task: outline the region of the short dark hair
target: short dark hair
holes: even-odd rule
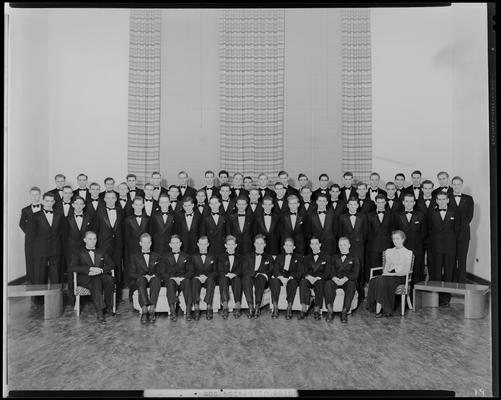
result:
[[[68,189],[73,190],[72,188],[73,187],[69,185],[65,185],[61,188],[64,190],[64,189]]]
[[[133,203],[137,201],[135,200],[137,200],[141,201],[144,205],[144,200],[142,196],[135,196],[133,200]]]
[[[56,174],[54,178],[54,179],[61,178],[61,177],[65,179],[66,179],[65,175],[58,173],[60,174]]]
[[[167,198],[170,202],[170,198],[169,195],[165,193],[161,193],[159,196],[159,200],[162,198]]]
[[[320,193],[319,195],[318,193],[316,200],[320,199],[318,198],[323,198],[328,201],[328,198],[326,194]]]
[[[380,174],[376,172],[372,172],[370,175],[370,177],[375,176],[379,177],[377,178],[380,179]]]
[[[387,182],[385,186],[387,187],[390,186],[396,186],[394,182]]]
[[[32,187],[31,187],[29,191],[31,192],[32,191],[39,191],[37,192],[41,193],[41,189],[39,187],[35,186],[34,186]]]
[[[227,175],[225,176],[229,177],[229,175],[228,171],[224,170],[220,170],[218,174],[219,178],[221,175]]]
[[[411,175],[411,176],[413,175],[417,175],[415,174],[422,176],[422,174],[420,170],[416,170],[412,172]]]
[[[276,176],[280,177],[281,175],[285,175],[289,176],[289,175],[286,171],[282,170],[278,173],[278,175]]]
[[[379,199],[382,199],[386,201],[386,196],[380,193],[376,195],[375,200],[375,201]]]
[[[110,191],[106,191],[104,195],[105,196],[107,195],[105,194],[109,194],[107,193],[111,194],[116,197],[116,192],[112,190]]]
[[[439,191],[436,195],[437,199],[439,197],[437,196],[442,196],[442,195],[446,197],[447,199],[448,197],[448,196],[447,192],[441,191]]]
[[[170,191],[172,189],[177,189],[179,192],[179,187],[176,185],[172,184],[168,187],[168,191]]]
[[[425,180],[420,184],[423,186],[426,184],[431,184],[433,188],[434,186],[434,185],[433,181],[429,180]]]
[[[448,173],[444,171],[440,171],[437,175],[437,179],[440,175],[446,175],[447,177],[448,178],[449,178],[449,174]]]
[[[81,173],[77,175],[77,179],[82,176],[84,176],[87,180],[88,178],[89,177],[85,174],[83,173]]]
[[[134,174],[132,173],[128,173],[130,174],[127,174],[126,179],[127,181],[130,177],[131,178],[137,179],[137,176]]]
[[[405,181],[405,175],[402,173],[397,173],[394,178],[396,181],[397,177],[402,177]]]
[[[242,181],[249,180],[253,181],[253,178],[250,176],[246,176],[242,179],[244,180]]]
[[[153,187],[154,189],[154,185],[151,183],[149,182],[145,184],[144,187],[145,189],[148,185],[148,187]]]
[[[275,187],[280,186],[284,187],[283,183],[279,181],[277,181],[276,183],[275,181],[274,187],[277,188]]]
[[[81,201],[85,203],[85,199],[84,198],[80,196],[76,196],[75,198],[74,196],[72,203],[76,202],[78,200],[83,200]]]
[[[42,198],[45,199],[46,197],[50,197],[54,198],[55,197],[53,193],[51,192],[46,192],[44,193]]]
[[[178,234],[175,234],[171,235],[169,243],[172,239],[177,239],[181,241],[182,241],[180,236]]]
[[[411,199],[415,200],[415,197],[413,193],[407,192],[408,193],[404,193],[403,199],[405,200],[405,198],[413,198]]]
[[[240,195],[236,200],[238,203],[238,201],[242,201],[242,200],[246,202],[247,204],[248,202],[248,198],[245,196],[244,195]]]
[[[357,202],[358,205],[358,200],[357,197],[352,196],[348,199],[348,203],[352,201],[353,201]]]
[[[96,182],[92,182],[89,186],[89,188],[95,187],[97,187],[95,186],[100,187],[100,184]]]
[[[206,175],[209,174],[215,175],[215,173],[211,170],[206,170],[204,174],[204,176],[208,176]]]
[[[318,179],[319,181],[323,178],[325,178],[330,179],[328,175],[325,173],[323,173],[319,175]]]
[[[190,196],[188,196],[184,198],[183,203],[183,204],[189,202],[194,203],[194,201],[192,197]]]
[[[309,242],[311,243],[312,240],[318,240],[320,244],[321,242],[320,238],[316,236],[311,236]]]
[[[257,234],[256,236],[255,234],[254,241],[254,242],[259,239],[263,239],[266,244],[266,239],[265,235],[261,234]]]
[[[226,183],[222,183],[220,186],[220,189],[224,187],[228,187],[231,191],[231,188],[230,184]]]
[[[352,178],[354,177],[353,173],[349,171],[347,171],[343,174],[343,178],[344,178],[348,176]]]
[[[104,179],[104,184],[107,184],[105,183],[111,180],[115,183],[115,181],[113,177],[108,177]]]
[[[292,201],[290,200],[294,200],[294,199],[299,201],[298,195],[297,197],[295,194],[290,194],[292,195],[287,196],[287,202]]]
[[[308,179],[306,175],[303,173],[299,173],[298,178],[298,180],[302,178],[303,178],[303,177]]]
[[[366,190],[367,188],[367,184],[363,182],[359,182],[357,185],[357,189],[358,188],[362,186],[365,186]]]
[[[329,191],[333,189],[331,188],[336,188],[340,190],[341,190],[341,188],[339,184],[335,183],[331,185],[329,189]]]
[[[160,175],[161,177],[161,173],[157,171],[153,171],[155,172],[152,172],[151,177],[153,177],[155,175]]]
[[[456,176],[452,178],[451,182],[454,182],[454,180],[459,180],[462,184],[464,183],[463,179],[459,176]]]
[[[273,198],[271,196],[267,195],[265,195],[262,200],[263,204],[265,200],[270,200],[273,204]]]

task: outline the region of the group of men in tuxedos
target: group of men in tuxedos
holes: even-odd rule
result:
[[[31,204],[22,209],[20,226],[25,234],[25,248],[27,279],[30,284],[57,283],[67,279],[72,294],[73,272],[77,272],[77,284],[91,289],[99,321],[110,311],[110,270],[114,271],[117,288],[129,288],[129,301],[134,290],[138,290],[143,322],[155,322],[155,306],[161,286],[166,286],[172,319],[176,319],[177,296],[182,290],[188,307],[187,318],[200,318],[200,290],[206,287],[207,319],[212,319],[212,304],[215,286],[219,286],[223,317],[227,319],[230,288],[236,305],[234,315],[239,318],[242,293],[249,304],[248,317],[259,317],[263,292],[268,286],[272,291],[273,317],[278,317],[277,303],[282,286],[286,292],[288,307],[285,318],[292,318],[291,304],[298,290],[302,307],[299,319],[307,315],[311,291],[315,292],[314,315],[318,320],[324,299],[331,321],[333,297],[338,286],[358,291],[360,302],[364,297],[364,287],[369,279],[370,268],[381,266],[383,251],[392,246],[391,235],[392,230],[403,230],[407,237],[405,246],[414,252],[413,283],[425,279],[425,263],[430,279],[459,282],[466,281],[466,263],[474,205],[472,197],[463,193],[463,180],[458,175],[450,181],[447,172],[437,174],[439,185],[436,189],[432,180],[423,180],[420,170],[411,173],[412,185],[405,187],[405,176],[401,172],[381,189],[379,173],[371,173],[369,183],[355,183],[352,172],[343,173],[343,185],[331,184],[328,174],[319,175],[319,187],[312,192],[306,174],[298,175],[299,189],[290,186],[288,172],[280,171],[277,181],[270,187],[267,174],[259,174],[255,188],[252,177],[236,173],[229,184],[229,172],[219,171],[219,187],[213,171],[205,171],[205,185],[198,190],[190,186],[188,173],[180,171],[178,184],[163,188],[161,174],[155,171],[142,190],[136,186],[136,175],[128,174],[125,181],[116,186],[113,177],[104,179],[104,191],[96,181],[89,185],[86,174],[77,175],[77,189],[66,184],[66,177],[59,173],[55,178],[55,188],[43,194],[38,186],[30,188]],[[342,320],[346,320],[347,307],[345,303]],[[448,304],[448,298],[444,295],[440,304]],[[344,277],[335,275],[344,270]]]

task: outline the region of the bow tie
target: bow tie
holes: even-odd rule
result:
[[[426,199],[423,200],[427,201],[431,201],[432,199],[433,198],[430,198]]]
[[[193,213],[189,213],[191,214],[185,214],[187,218],[188,217],[192,217],[193,215]]]
[[[142,252],[143,255],[150,255],[150,252]]]
[[[32,205],[33,208],[40,208],[41,205],[39,204],[35,205]]]
[[[83,218],[83,215],[81,214],[75,214],[75,218]]]
[[[143,216],[139,215],[135,215],[136,219],[139,218],[139,219]]]
[[[130,192],[136,192],[136,189],[132,189],[130,190],[128,191]]]
[[[166,212],[162,212],[162,215],[168,215],[169,213],[167,210]]]
[[[233,256],[236,254],[234,253],[230,253],[226,252],[227,255],[229,256]]]
[[[96,202],[100,200],[98,199],[91,199],[92,202]]]
[[[85,249],[89,252],[95,252],[95,249],[87,249],[87,248]]]
[[[211,214],[214,216],[215,215],[219,215],[219,212],[212,212]]]
[[[411,211],[408,211],[404,212],[408,215],[411,214],[412,216],[413,212]]]
[[[264,213],[264,216],[270,216],[273,214],[269,213]]]
[[[187,187],[186,185],[182,185],[180,186],[179,187],[179,188],[184,189],[188,188]]]
[[[255,253],[256,256],[261,256],[264,254],[262,253]]]
[[[418,190],[422,188],[414,186],[413,188],[414,190]]]
[[[326,211],[318,211],[319,216],[321,214],[326,214]]]
[[[173,255],[179,255],[179,252],[172,252]]]
[[[229,200],[222,200],[222,202],[229,202]]]
[[[51,214],[54,212],[50,210],[44,210],[45,213],[48,214],[50,213]]]
[[[212,192],[213,188],[214,187],[207,187],[206,190],[211,190]]]
[[[244,217],[247,215],[245,214],[238,214],[239,217]]]
[[[384,211],[377,211],[377,214],[384,214]]]
[[[109,211],[114,210],[116,209],[113,207],[107,207],[106,206],[107,210],[111,210]]]
[[[305,201],[304,204],[311,204],[311,202],[309,201]]]
[[[463,196],[459,195],[454,195],[454,197],[458,197],[460,198]]]
[[[127,202],[129,200],[126,198],[119,198],[120,202],[121,201]]]
[[[297,215],[297,212],[290,212],[290,215]]]
[[[355,217],[356,216],[356,212],[355,214],[349,213],[350,218],[351,217]]]
[[[69,205],[72,203],[68,202],[63,202],[63,205]]]
[[[154,200],[152,199],[145,199],[145,202],[151,202]]]
[[[378,192],[378,189],[370,189],[371,192]]]
[[[444,209],[439,209],[440,212],[443,212],[441,211],[446,212],[447,210],[447,208],[442,208]]]
[[[205,256],[208,254],[206,253],[200,253],[201,256]]]
[[[154,187],[154,190],[160,190],[160,188],[161,187],[158,186]]]
[[[86,189],[79,189],[79,192],[86,191],[88,190]]]
[[[286,256],[292,256],[293,253],[285,253]]]

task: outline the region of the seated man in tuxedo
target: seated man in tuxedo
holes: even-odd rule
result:
[[[194,199],[196,195],[196,189],[188,185],[189,177],[187,172],[185,171],[180,171],[178,174],[178,179],[179,183],[178,187],[180,192],[178,198],[180,201],[187,197],[192,197],[190,198]]]
[[[303,269],[302,278],[299,285],[300,291],[300,300],[302,309],[298,317],[299,321],[305,318],[310,304],[310,296],[311,288],[313,288],[315,296],[314,305],[314,320],[321,320],[321,315],[320,310],[323,304],[324,288],[324,281],[328,278],[329,268],[331,261],[331,257],[321,251],[321,243],[317,237],[311,237],[309,242],[312,253],[307,255],[303,258]]]
[[[269,285],[269,281],[273,269],[274,263],[272,256],[264,252],[266,244],[265,236],[257,234],[254,240],[254,245],[255,251],[244,256],[243,264],[243,288],[249,308],[248,314],[248,318],[258,318],[260,315],[260,308],[264,291]],[[255,303],[254,300],[253,288],[255,291]]]
[[[228,309],[229,293],[230,284],[232,289],[235,306],[233,313],[235,318],[239,318],[241,314],[242,284],[243,270],[243,256],[236,253],[237,241],[235,237],[231,235],[228,235],[225,240],[225,245],[226,251],[218,256],[217,261],[217,278],[220,290],[220,298],[223,310],[222,311],[222,315],[223,319],[227,319],[229,313]]]
[[[189,255],[180,251],[182,244],[179,236],[175,234],[171,236],[169,245],[172,251],[161,255],[161,259],[159,267],[160,275],[164,285],[167,289],[167,298],[171,312],[169,317],[173,321],[177,321],[177,316],[176,305],[178,301],[179,291],[182,291],[185,299],[186,307],[186,320],[191,320],[192,297],[191,292],[191,280],[193,276],[193,266]]]
[[[152,214],[158,211],[158,201],[154,199],[154,185],[150,183],[146,183],[144,186],[144,211],[147,216],[151,218]]]
[[[113,314],[112,308],[113,294],[113,279],[110,273],[115,267],[110,257],[105,253],[96,248],[97,236],[93,231],[87,231],[84,238],[85,248],[73,254],[71,259],[69,271],[72,273],[77,271],[77,284],[90,290],[95,307],[98,321],[105,322],[105,313]],[[104,294],[104,302],[103,299],[103,292]]]
[[[270,285],[272,302],[273,307],[272,318],[279,318],[278,302],[281,288],[283,286],[286,291],[287,304],[286,319],[289,320],[292,318],[292,304],[296,295],[303,272],[302,261],[302,256],[294,252],[295,247],[293,238],[286,238],[284,242],[284,248],[285,252],[277,256],[272,273],[272,277],[270,281]]]
[[[151,175],[150,182],[153,186],[153,192],[152,196],[157,202],[158,200],[160,195],[163,194],[167,194],[167,189],[162,186],[161,187],[162,176],[159,171],[154,171]],[[145,184],[145,188],[146,190],[146,186]],[[146,198],[146,193],[145,196]]]
[[[278,174],[278,178],[279,180],[282,184],[285,190],[285,194],[284,197],[287,198],[288,196],[293,194],[299,197],[299,191],[295,188],[289,185],[289,176],[287,172],[282,170]]]
[[[380,180],[380,176],[377,172],[373,172],[370,176],[369,187],[369,196],[372,201],[375,202],[376,196],[380,194],[386,196],[386,191],[380,188],[379,187]]]
[[[319,188],[312,192],[312,201],[316,202],[317,196],[320,194],[328,195],[329,188],[328,186],[330,179],[328,175],[324,173],[323,173],[318,177],[319,183]]]
[[[138,288],[138,297],[142,312],[141,317],[141,323],[152,322],[156,322],[156,305],[161,287],[161,283],[159,271],[160,254],[150,251],[152,239],[149,233],[143,233],[140,237],[139,244],[141,248],[141,253],[134,254],[131,258],[131,268],[130,275],[135,284],[134,286]],[[147,289],[150,289],[149,295]]]
[[[328,311],[326,321],[330,323],[333,319],[333,306],[336,295],[336,289],[342,288],[344,292],[344,298],[341,316],[341,322],[346,323],[348,319],[347,315],[351,308],[351,304],[356,290],[358,278],[360,271],[360,267],[359,258],[349,253],[350,245],[349,239],[345,237],[341,237],[338,242],[340,253],[335,255],[329,268],[328,278],[325,283],[324,287],[325,301]]]
[[[66,179],[65,175],[61,174],[57,174],[54,179],[55,180],[56,188],[53,189],[48,192],[52,193],[54,195],[55,203],[57,203],[61,201],[62,200],[63,188],[66,184]]]
[[[191,257],[193,267],[192,290],[192,299],[195,311],[194,312],[194,320],[200,320],[200,309],[199,305],[201,288],[204,287],[206,290],[206,294],[204,300],[207,306],[206,320],[213,320],[213,300],[216,282],[217,266],[217,256],[208,254],[209,240],[207,236],[201,236],[197,243],[199,251]]]
[[[19,226],[25,235],[25,243],[24,247],[26,267],[27,284],[32,284],[34,280],[35,260],[33,252],[34,239],[33,234],[33,218],[34,214],[41,211],[42,207],[40,200],[41,200],[41,192],[40,188],[35,186],[30,189],[30,195],[31,203],[21,210],[21,216]],[[58,197],[58,194],[54,195]]]
[[[253,178],[250,176],[245,176],[243,179],[243,187],[248,193],[253,187]]]

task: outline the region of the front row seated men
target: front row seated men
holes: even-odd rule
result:
[[[199,307],[201,289],[203,286],[206,290],[204,301],[207,305],[206,319],[211,320],[213,317],[213,310],[212,306],[215,288],[215,281],[217,262],[216,256],[208,254],[209,242],[207,236],[201,236],[198,240],[197,244],[199,249],[199,253],[192,256],[191,259],[193,266],[193,276],[191,284],[192,301],[195,309],[194,316],[194,320],[200,320],[200,311]]]
[[[235,318],[239,318],[241,314],[242,284],[242,279],[243,273],[242,266],[243,256],[236,253],[237,241],[235,237],[231,235],[226,236],[225,244],[226,252],[218,256],[217,267],[220,296],[222,307],[222,315],[223,319],[227,319],[229,313],[228,309],[229,293],[230,284],[232,289],[235,305],[233,312]]]

